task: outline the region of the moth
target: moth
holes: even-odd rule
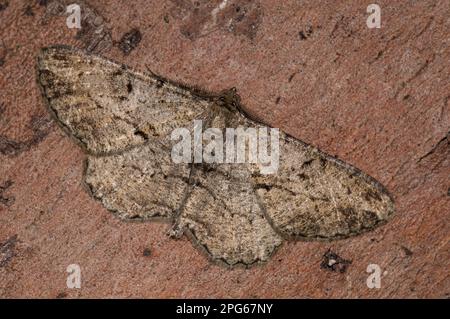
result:
[[[249,265],[266,261],[285,240],[334,240],[354,236],[371,230],[385,223],[394,213],[394,203],[386,189],[377,181],[354,167],[328,155],[316,148],[280,131],[279,138],[279,168],[275,174],[262,174],[255,163],[174,163],[171,158],[171,149],[174,143],[170,132],[179,127],[191,128],[194,120],[202,120],[204,128],[264,127],[266,123],[248,115],[235,89],[214,94],[171,81],[153,73],[138,73],[110,60],[68,47],[54,46],[42,49],[37,60],[38,80],[49,109],[58,123],[85,150],[86,156],[84,182],[90,194],[122,220],[143,220],[162,219],[172,224],[169,234],[175,238],[186,235],[214,261],[220,261],[228,265]]]

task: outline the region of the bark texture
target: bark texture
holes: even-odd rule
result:
[[[191,3],[187,1],[84,1],[82,5],[94,12],[86,21],[86,29],[81,33],[66,27],[66,17],[57,13],[55,1],[49,0],[46,6],[26,1],[10,1],[0,11],[0,296],[5,297],[265,297],[439,297],[448,298],[450,293],[449,261],[450,173],[450,9],[447,1],[377,1],[382,10],[382,29],[367,29],[367,1],[288,1],[282,4],[275,1],[228,1],[224,7],[218,1]],[[140,71],[150,69],[169,78],[215,91],[236,87],[248,113],[359,168],[384,184],[396,200],[396,216],[383,227],[353,238],[332,242],[293,242],[283,245],[266,264],[249,269],[232,269],[212,264],[183,237],[178,242],[167,237],[168,225],[161,223],[125,223],[112,215],[81,186],[84,153],[50,119],[36,83],[36,58],[40,48],[55,44],[64,44],[95,51]],[[82,272],[82,289],[66,289],[66,266],[79,264]],[[381,289],[369,289],[366,284],[368,264],[378,264],[382,270]],[[139,30],[141,38],[125,55],[117,43],[132,30]],[[96,30],[101,30],[106,36],[99,39]]]

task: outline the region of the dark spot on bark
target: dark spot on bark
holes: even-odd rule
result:
[[[146,257],[152,256],[151,255],[151,250],[149,248],[145,248],[143,252],[143,256]]]
[[[447,191],[447,196],[450,196],[450,186]]]
[[[303,31],[300,31],[299,34],[300,40],[306,40],[307,38]]]
[[[296,72],[295,72],[291,74],[288,79],[288,82],[291,82],[295,76],[296,74]]]
[[[135,49],[140,42],[142,38],[141,32],[137,29],[133,29],[126,33],[125,33],[119,42],[119,47],[124,54],[127,55],[133,50]]]
[[[305,30],[303,30],[299,31],[299,36],[300,40],[305,40],[309,38],[312,35],[313,31],[312,26],[307,26]]]
[[[7,49],[5,45],[4,44],[3,42],[1,45],[0,43],[0,67],[4,65],[6,60],[7,53]]]
[[[0,243],[0,268],[5,267],[11,260],[15,255],[15,254],[14,250],[18,240],[16,235],[10,237],[4,242]]]
[[[29,5],[27,5],[24,11],[24,14],[27,16],[34,16],[34,13],[31,6]]]
[[[1,1],[0,4],[0,11],[2,11],[6,9],[9,5],[9,2],[7,1]]]
[[[63,299],[67,297],[67,293],[65,292],[61,292],[56,295],[56,299]]]
[[[165,23],[169,23],[169,19],[168,15],[165,15],[164,18],[163,17]]]
[[[349,17],[341,16],[339,20],[335,22],[335,24],[332,31],[331,32],[330,37],[333,38],[338,38],[340,37],[345,38],[349,38],[356,34],[354,27],[353,21],[354,17]]]
[[[276,104],[280,104],[279,103],[281,99],[281,98],[282,97],[278,96],[275,102]]]
[[[402,245],[403,246],[400,246],[403,251],[405,255],[406,256],[408,257],[413,255],[413,252],[408,248]]]
[[[24,144],[8,138],[5,136],[0,136],[0,154],[5,155],[16,155],[22,152],[23,147],[24,149]]]
[[[38,4],[41,6],[46,6],[48,4],[48,0],[38,0]]]
[[[9,196],[5,195],[6,191],[13,185],[13,182],[10,180],[8,180],[1,184],[0,185],[0,204],[2,204],[8,207],[12,205],[14,203],[15,199],[13,196]]]
[[[186,30],[182,29],[181,32],[181,34],[187,38],[192,40],[193,39],[191,35],[191,32],[188,30]]]
[[[347,260],[340,257],[340,256],[333,252],[329,249],[323,256],[322,261],[320,265],[321,268],[329,271],[336,272],[344,273],[346,272],[348,267],[352,262],[351,260]]]

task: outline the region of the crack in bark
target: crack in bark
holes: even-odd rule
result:
[[[433,146],[432,149],[422,156],[417,160],[417,163],[419,163],[426,158],[433,154],[441,145],[447,141],[448,144],[450,144],[450,130],[446,135]]]
[[[30,150],[32,147],[42,142],[47,136],[50,133],[52,120],[47,117],[42,117],[35,115],[30,119],[29,125],[33,133],[31,137],[22,141],[15,140],[8,137],[4,135],[0,135],[0,154],[3,155],[17,156],[23,152]]]
[[[13,196],[5,196],[4,193],[5,192],[13,185],[13,182],[11,180],[7,180],[7,181],[0,185],[0,204],[2,204],[8,207],[12,205],[14,203],[15,199],[15,197]]]

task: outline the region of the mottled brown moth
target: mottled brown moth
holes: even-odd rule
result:
[[[213,259],[231,265],[243,264],[247,266],[268,259],[284,240],[332,240],[350,237],[371,230],[387,221],[394,213],[393,200],[380,183],[352,166],[325,154],[316,148],[281,132],[279,136],[280,158],[277,174],[262,175],[256,163],[174,163],[171,158],[171,133],[175,128],[185,127],[191,129],[194,120],[201,120],[205,128],[261,127],[265,124],[246,114],[234,89],[214,94],[175,83],[152,73],[143,74],[129,70],[126,66],[71,48],[56,46],[43,49],[38,58],[38,80],[50,111],[64,130],[74,138],[87,154],[84,181],[91,194],[118,217],[125,220],[165,219],[173,224],[169,234],[176,237],[186,234]]]

